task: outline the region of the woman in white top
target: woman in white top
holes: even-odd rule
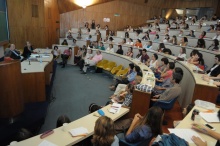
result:
[[[125,44],[129,45],[133,45],[134,44],[132,39],[130,38],[129,38],[127,43]]]
[[[114,51],[113,44],[109,44],[109,47],[105,50],[108,52],[114,53]]]
[[[155,53],[154,53],[151,58],[150,62],[148,63],[148,67],[153,69],[157,69],[158,67],[158,55]]]
[[[127,52],[126,55],[127,56],[132,58],[133,56],[133,48],[131,47],[129,47]]]
[[[168,34],[166,34],[164,39],[163,42],[164,43],[168,43],[170,38]]]
[[[183,46],[182,48],[181,46],[180,53],[177,58],[177,60],[181,60],[182,61],[187,60],[186,55],[186,50]]]

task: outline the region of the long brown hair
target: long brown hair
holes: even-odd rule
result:
[[[151,128],[152,134],[153,137],[158,136],[156,135],[162,134],[162,126],[163,112],[161,108],[156,106],[152,106],[154,107],[151,107],[142,119],[140,119],[138,123],[134,126],[133,130],[143,125],[147,125]]]
[[[106,116],[101,116],[103,117],[98,118],[96,122],[94,130],[94,134],[92,140],[91,140],[94,145],[97,146],[111,146],[112,142],[113,144],[115,134],[114,125],[114,123],[112,119]]]

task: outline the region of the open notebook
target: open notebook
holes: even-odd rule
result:
[[[88,130],[87,129],[83,127],[78,127],[80,128],[77,128],[69,130],[70,134],[74,137],[79,136],[86,136],[88,134]]]

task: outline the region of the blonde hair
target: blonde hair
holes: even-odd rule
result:
[[[98,118],[95,124],[94,133],[92,140],[91,140],[94,145],[99,146],[111,146],[112,142],[113,144],[115,134],[114,123],[112,119],[106,116],[101,116],[103,117]]]

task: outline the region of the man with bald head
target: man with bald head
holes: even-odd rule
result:
[[[14,59],[18,59],[22,60],[23,58],[20,54],[20,52],[15,49],[15,45],[14,44],[10,44],[10,49],[9,47],[10,51],[10,58]]]

